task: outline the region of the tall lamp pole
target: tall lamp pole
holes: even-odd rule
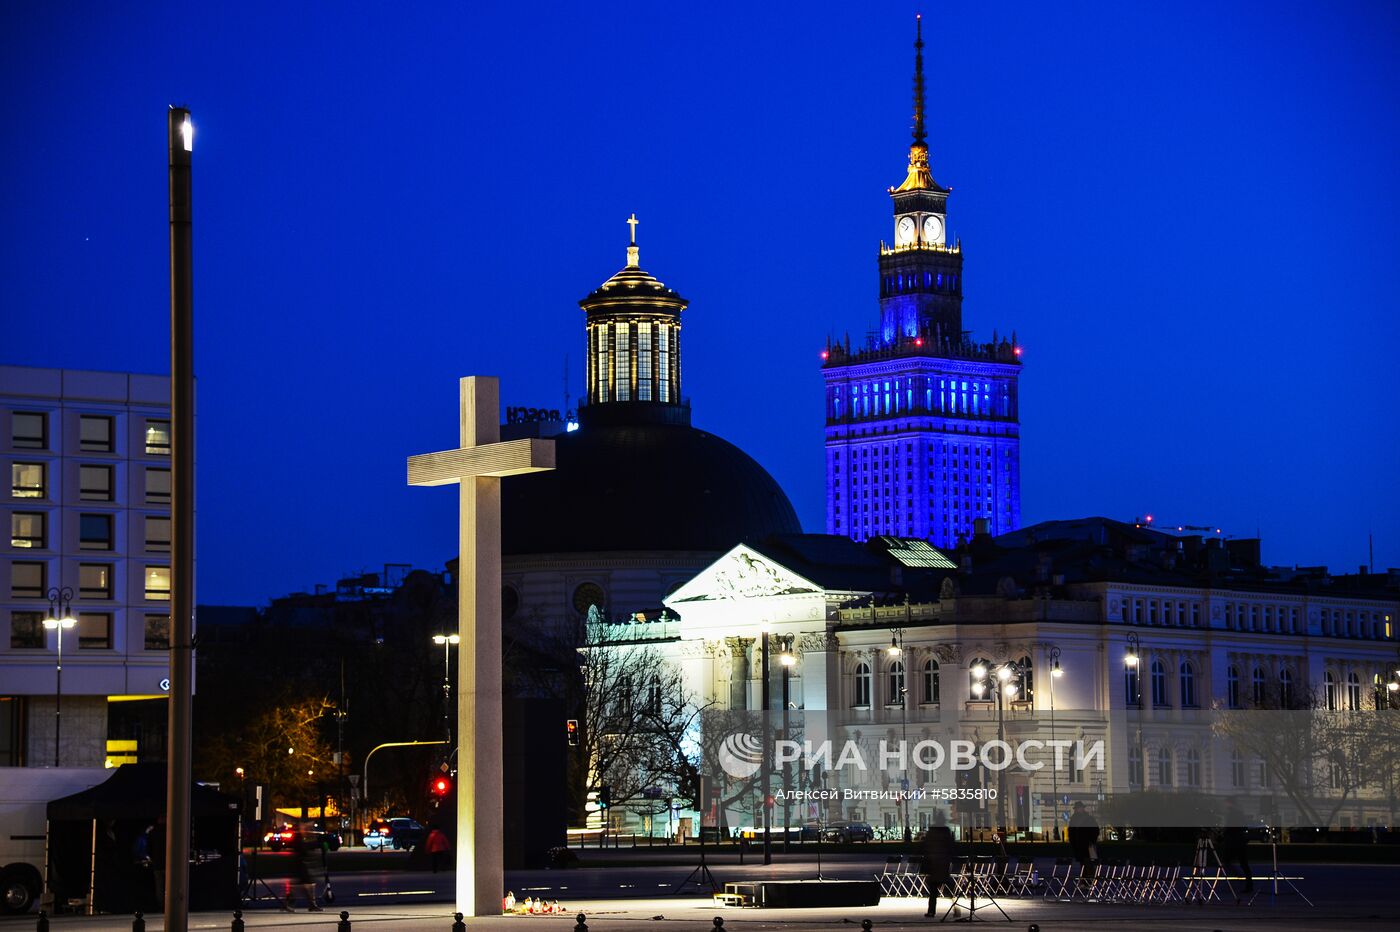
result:
[[[55,587],[48,590],[47,597],[50,604],[48,615],[42,621],[44,628],[56,631],[57,650],[56,673],[55,735],[54,768],[60,767],[61,738],[62,657],[63,653],[63,632],[75,626],[76,622],[72,616],[71,605],[74,593],[71,587]]]
[[[901,710],[901,730],[903,771],[900,802],[903,813],[903,840],[907,843],[911,841],[912,835],[909,815],[907,791],[910,789],[908,775],[907,709],[908,705],[908,667],[901,658],[903,651],[903,629],[896,628],[892,633],[891,643],[888,649],[889,656],[901,664],[899,699]]]
[[[763,844],[763,863],[769,866],[772,862],[771,837],[771,819],[769,801],[769,794],[771,778],[770,750],[771,738],[769,723],[770,699],[769,647],[770,635],[770,624],[765,620],[761,625],[761,669],[762,745],[761,792],[762,824],[764,833]]]
[[[790,674],[796,660],[793,650],[794,636],[790,634],[780,638],[781,652],[779,660],[782,667],[782,736],[785,741],[790,739],[790,722],[789,711],[791,706],[790,693]],[[784,791],[784,854],[790,851],[791,820],[790,781],[790,767],[784,765],[782,783]]]
[[[452,697],[450,671],[450,652],[452,647],[460,643],[460,636],[456,633],[444,635],[434,635],[432,639],[434,644],[441,645],[444,650],[444,679],[443,683],[444,697],[444,725],[447,748],[447,754],[450,758],[452,743],[452,729],[451,725]]]
[[[1060,665],[1059,659],[1061,652],[1058,646],[1051,645],[1048,652],[1051,663],[1050,704],[1050,719],[1052,747],[1056,747],[1055,718],[1055,683],[1063,674]],[[1058,812],[1059,798],[1057,782],[1058,766],[1052,766],[1052,829],[1054,838],[1057,842],[1061,839],[1058,827]]]
[[[1142,670],[1140,640],[1136,634],[1131,632],[1126,636],[1125,671],[1131,676],[1134,687],[1134,700],[1137,710],[1137,741],[1139,768],[1138,781],[1141,788],[1146,789],[1146,760],[1143,747],[1142,718],[1143,714]]]
[[[979,664],[972,669],[974,680],[972,690],[975,698],[981,698],[987,688],[992,688],[995,694],[998,741],[1004,746],[1005,742],[1003,697],[1010,699],[1016,696],[1021,675],[1020,667],[1012,660],[989,668]],[[1007,832],[1005,809],[1005,766],[997,770],[998,792],[998,829],[1004,842]],[[993,684],[988,684],[989,674],[997,681]]]

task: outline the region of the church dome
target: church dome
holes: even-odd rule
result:
[[[610,551],[725,551],[741,541],[756,542],[774,533],[800,533],[800,525],[792,505],[776,481],[759,464],[740,449],[717,436],[684,424],[651,422],[622,424],[590,424],[556,438],[556,470],[506,478],[502,485],[502,547],[504,555]]]

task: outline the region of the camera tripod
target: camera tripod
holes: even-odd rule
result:
[[[1206,833],[1197,838],[1191,874],[1187,879],[1186,891],[1183,898],[1188,901],[1196,897],[1203,903],[1212,899],[1221,899],[1216,888],[1222,880],[1238,903],[1238,898],[1212,838]],[[1214,876],[1205,875],[1213,858],[1216,872]]]

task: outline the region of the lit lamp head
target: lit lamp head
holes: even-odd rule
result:
[[[1004,686],[1002,691],[1004,696],[1009,699],[1014,699],[1018,692],[1018,687],[1014,684],[1008,684]]]
[[[1138,664],[1138,656],[1134,653],[1129,652],[1125,657],[1125,665],[1130,668],[1136,668]]]
[[[977,664],[971,668],[971,672],[974,678],[978,680],[982,680],[986,678],[987,671],[985,666],[981,664]]]
[[[76,620],[67,612],[63,612],[61,617],[57,617],[51,616],[44,619],[42,623],[45,628],[51,630],[60,628],[65,629],[70,629],[76,624]]]
[[[897,657],[901,654],[901,650],[894,636],[892,636],[891,643],[887,650],[888,655],[891,657]]]
[[[985,693],[985,685],[981,680],[977,680],[972,685],[971,689],[974,696],[979,698]]]
[[[440,645],[451,644],[455,645],[460,643],[460,636],[457,634],[449,635],[434,635],[432,639],[435,644]]]
[[[780,663],[786,667],[791,667],[795,665],[795,657],[790,650],[784,650],[780,656]]]
[[[1400,691],[1400,681],[1393,679],[1387,683],[1387,689],[1392,692]]]
[[[1010,680],[1013,675],[1012,669],[1008,666],[1003,666],[997,669],[997,678],[1004,683]]]

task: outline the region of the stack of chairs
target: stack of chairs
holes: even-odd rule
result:
[[[922,871],[922,863],[919,859],[900,856],[887,857],[883,871],[877,877],[883,895],[903,897],[927,897],[927,883]]]

